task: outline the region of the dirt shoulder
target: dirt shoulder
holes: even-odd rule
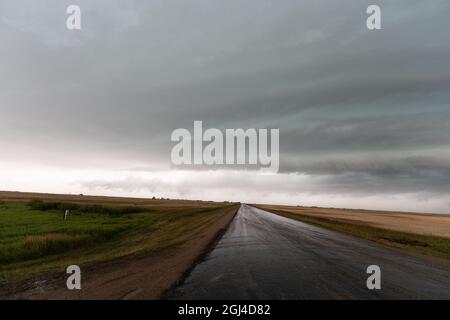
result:
[[[191,232],[180,239],[181,244],[158,251],[146,254],[125,257],[111,261],[96,264],[82,268],[82,289],[77,291],[69,291],[66,287],[66,274],[55,274],[51,276],[42,277],[13,284],[9,284],[0,289],[0,299],[83,299],[87,300],[96,299],[159,299],[163,297],[166,291],[176,285],[206,252],[227,227],[235,215],[239,207],[235,206],[209,223]]]

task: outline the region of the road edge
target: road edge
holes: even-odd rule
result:
[[[186,280],[197,265],[204,261],[206,258],[216,246],[223,236],[241,208],[243,204],[241,204],[234,213],[231,218],[222,229],[221,227],[209,243],[197,257],[190,267],[182,274],[176,282],[161,295],[160,300],[172,300],[175,289],[182,285]]]
[[[429,255],[417,252],[410,249],[398,247],[393,245],[388,242],[378,241],[372,239],[361,237],[355,234],[343,232],[339,230],[335,230],[322,225],[304,221],[301,219],[302,215],[297,215],[299,219],[292,218],[295,214],[288,215],[281,212],[276,212],[276,210],[270,210],[261,206],[252,204],[251,207],[271,213],[279,216],[306,224],[321,228],[341,234],[346,236],[353,237],[357,239],[371,242],[381,246],[385,248],[389,249],[417,258],[424,260],[430,263],[436,264],[446,268],[450,268],[450,260],[443,258],[431,255]],[[391,230],[386,230],[389,231],[396,232]],[[377,228],[383,230],[385,229]]]

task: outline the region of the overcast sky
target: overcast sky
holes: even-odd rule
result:
[[[337,1],[303,0],[154,0],[148,1],[96,0],[0,0],[0,190],[143,196],[364,208],[450,213],[450,2],[446,0],[403,0],[389,1],[341,0]],[[180,170],[172,167],[170,133],[177,128],[193,129],[193,120],[202,120],[205,128],[280,128],[280,172],[276,175],[244,170]],[[382,7],[382,31],[369,31],[366,27],[366,7],[376,3]],[[66,30],[66,7],[76,3],[82,8],[82,31]]]

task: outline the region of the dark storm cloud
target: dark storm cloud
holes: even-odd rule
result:
[[[323,177],[324,187],[329,193],[336,189],[344,193],[365,194],[374,194],[385,193],[396,194],[420,192],[445,196],[450,192],[450,166],[448,161],[437,158],[423,156],[396,158],[391,158],[384,156],[380,158],[369,157],[362,155],[354,159],[350,159],[344,160],[340,159],[302,163],[287,160],[284,165],[292,170],[300,170],[304,174],[315,176]]]
[[[443,147],[447,147],[450,135],[450,128],[448,119],[450,119],[450,110],[442,110],[440,111],[428,111],[411,113],[374,116],[370,117],[350,116],[344,119],[321,119],[298,128],[291,128],[283,131],[282,152],[300,154],[304,151],[313,151],[319,153],[323,150],[327,152],[365,152],[376,151],[382,153],[386,151],[394,151],[417,150]]]
[[[338,189],[348,193],[395,192],[399,193],[424,192],[439,194],[449,191],[450,135],[450,40],[448,36],[450,9],[449,1],[376,1],[382,8],[382,31],[370,32],[365,27],[366,7],[374,1],[317,1],[225,0],[77,1],[83,11],[82,32],[69,32],[64,28],[65,10],[70,1],[11,1],[0,3],[0,69],[0,110],[4,121],[0,129],[4,159],[14,161],[25,158],[31,149],[37,161],[72,166],[108,165],[117,160],[133,169],[136,162],[152,169],[170,165],[170,133],[181,126],[192,130],[193,120],[203,120],[205,127],[230,128],[270,127],[280,128],[281,172],[304,174],[324,178],[323,183],[311,187],[317,192]]]

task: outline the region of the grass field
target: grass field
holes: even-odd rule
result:
[[[356,212],[356,210],[335,209],[297,207],[262,205],[257,205],[256,207],[296,220],[361,238],[377,242],[386,245],[417,253],[445,259],[450,259],[450,237],[435,236],[431,235],[431,230],[425,229],[421,226],[412,226],[416,229],[421,231],[415,233],[398,231],[399,227],[395,230],[373,226],[372,224],[374,217],[369,211]],[[414,215],[409,220],[410,224],[416,218],[414,214],[404,214],[403,230],[407,230],[411,229],[407,222],[410,215]],[[442,216],[422,215],[418,214],[420,218],[429,217],[430,220],[439,219],[447,223],[450,218],[449,216]],[[380,219],[389,220],[390,212],[377,213],[381,215]],[[395,213],[395,216],[402,215],[402,213]]]
[[[59,272],[70,264],[85,265],[131,255],[137,255],[177,245],[188,239],[190,232],[212,221],[226,212],[236,204],[193,201],[183,201],[72,196],[61,196],[9,193],[0,193],[0,284],[28,278],[44,273]],[[65,209],[70,209],[70,214],[66,222],[63,217]]]

